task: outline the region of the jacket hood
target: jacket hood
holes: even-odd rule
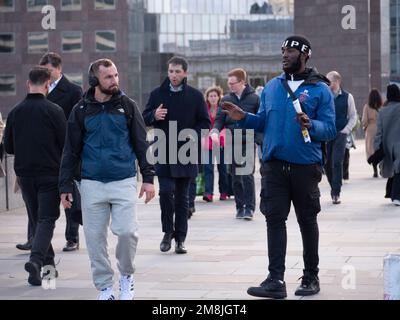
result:
[[[307,69],[303,72],[304,73],[291,75],[287,73],[282,73],[279,77],[280,79],[285,80],[292,80],[297,81],[304,80],[304,84],[315,84],[319,82],[323,82],[329,86],[330,85],[330,81],[323,75],[319,73],[317,69],[314,67],[312,68],[305,68]]]

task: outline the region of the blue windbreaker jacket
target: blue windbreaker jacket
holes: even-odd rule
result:
[[[322,163],[322,157],[321,142],[332,140],[336,136],[335,119],[335,111],[333,95],[327,84],[328,80],[314,69],[307,69],[309,76],[294,93],[300,100],[306,113],[311,120],[311,127],[309,131],[312,143],[305,143],[302,135],[300,126],[296,119],[296,112],[293,106],[292,100],[283,84],[287,76],[283,74],[271,80],[266,86],[262,92],[259,111],[256,115],[247,113],[245,119],[238,122],[238,127],[252,129],[264,133],[263,150],[263,161],[280,160],[296,164],[309,164]]]

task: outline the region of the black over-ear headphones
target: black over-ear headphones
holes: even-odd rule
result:
[[[93,66],[95,62],[92,62],[90,65],[88,73],[88,82],[90,87],[95,87],[99,85],[99,81],[97,77],[94,72],[93,67]]]

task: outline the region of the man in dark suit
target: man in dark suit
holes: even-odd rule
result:
[[[211,123],[206,104],[202,92],[186,84],[188,64],[184,58],[174,57],[168,61],[168,76],[162,84],[151,93],[149,100],[143,113],[143,117],[147,126],[151,126],[164,132],[166,137],[166,164],[156,163],[155,167],[160,187],[159,191],[161,212],[162,228],[165,233],[160,245],[160,251],[165,252],[171,250],[171,241],[175,237],[175,251],[178,255],[187,253],[184,243],[187,234],[188,224],[188,199],[189,185],[192,179],[198,175],[198,163],[183,164],[180,160],[178,154],[179,148],[186,142],[178,141],[178,151],[174,149],[170,140],[174,140],[173,135],[178,134],[186,129],[194,129],[198,135],[202,129],[209,129]],[[174,132],[174,124],[178,132]]]
[[[70,82],[62,73],[62,59],[57,53],[51,52],[45,54],[41,59],[39,63],[42,66],[46,67],[51,73],[51,80],[48,97],[46,98],[50,101],[60,106],[63,110],[67,120],[73,108],[83,96],[82,88]],[[65,209],[66,217],[66,224],[65,237],[67,242],[62,251],[74,251],[79,249],[79,223],[73,220],[74,210],[80,210],[80,208]],[[76,193],[74,196],[75,201],[79,202],[80,198],[79,193],[76,188]]]

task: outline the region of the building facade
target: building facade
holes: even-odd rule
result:
[[[10,109],[25,96],[27,75],[30,68],[38,62],[43,53],[53,51],[60,53],[63,59],[63,70],[69,79],[87,88],[87,70],[91,61],[105,56],[115,61],[120,72],[121,88],[144,107],[149,94],[166,77],[166,63],[170,57],[176,54],[184,56],[190,61],[190,83],[202,90],[213,84],[225,85],[227,72],[234,67],[242,67],[248,70],[250,81],[254,86],[263,85],[270,78],[280,72],[280,46],[282,41],[288,34],[293,33],[293,0],[273,0],[267,1],[247,0],[61,0],[0,0],[0,112],[6,117]],[[45,5],[51,5],[56,9],[55,29],[44,30],[42,22],[48,14],[41,11]]]
[[[344,0],[333,1],[323,0],[304,0],[295,2],[295,31],[305,35],[310,39],[313,49],[313,56],[309,64],[316,66],[319,71],[325,74],[332,70],[338,71],[343,77],[342,86],[354,95],[358,112],[361,116],[363,106],[367,101],[369,92],[373,87],[384,91],[390,77],[394,77],[394,72],[390,73],[390,55],[389,50],[390,46],[389,29],[389,0],[354,0],[350,1]]]

